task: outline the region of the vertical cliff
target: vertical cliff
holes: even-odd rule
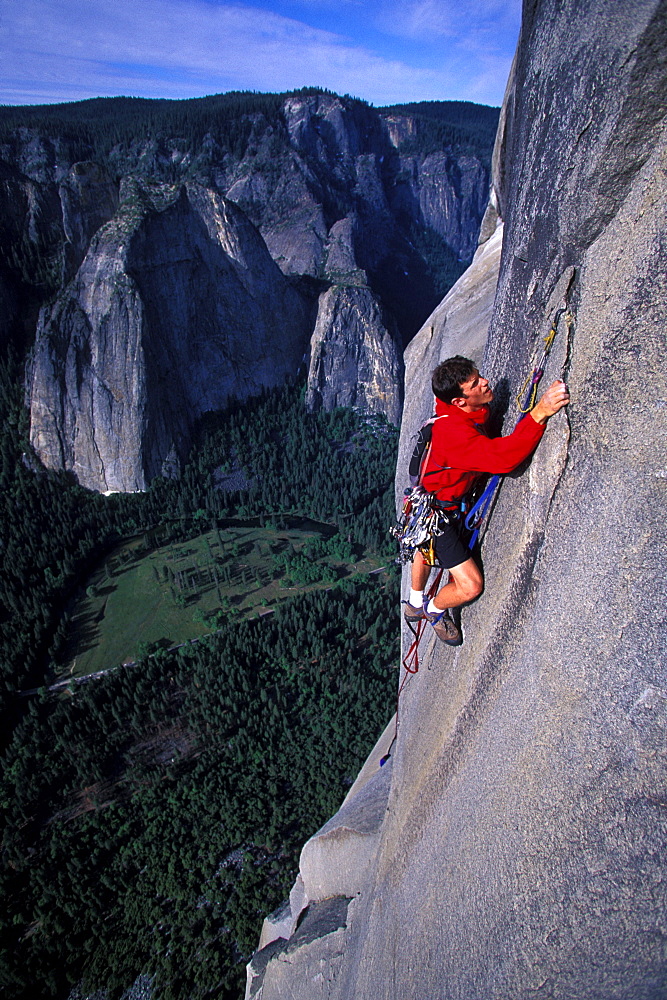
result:
[[[664,365],[667,288],[666,4],[651,0],[624,7],[601,0],[579,3],[527,2],[501,138],[494,201],[504,221],[502,260],[483,365],[507,406],[506,431],[517,419],[513,399],[567,289],[574,324],[561,323],[543,381],[566,377],[572,405],[552,421],[531,463],[505,481],[482,546],[486,593],[463,613],[464,645],[452,650],[426,634],[421,667],[401,695],[398,736],[384,769],[376,766],[392,740],[388,733],[369,760],[356,814],[350,800],[314,840],[322,875],[308,876],[312,847],[303,851],[312,902],[301,927],[289,941],[275,941],[255,958],[249,978],[249,996],[368,1000],[526,1000],[530,997],[642,1000],[664,998],[667,979],[664,940],[667,775],[664,740],[667,719],[665,545],[667,382]],[[332,921],[317,885],[327,886],[326,868],[342,873],[335,886],[340,911]],[[410,367],[405,396],[428,397],[428,365]],[[428,350],[421,346],[427,362],[441,353],[437,345]],[[367,820],[369,799],[375,802],[374,824]],[[361,834],[367,848],[353,862]]]
[[[342,406],[354,407],[365,413],[380,413],[397,426],[400,422],[402,404],[403,364],[399,337],[393,321],[385,315],[368,287],[333,286],[320,296],[317,320],[311,340],[306,405],[312,411]]]
[[[223,407],[230,397],[246,398],[296,372],[306,349],[310,319],[307,306],[273,262],[259,234],[237,207],[208,188],[147,185],[134,181],[123,184],[120,211],[96,234],[78,272],[49,308],[43,309],[28,374],[32,444],[47,467],[72,469],[81,485],[98,490],[138,490],[155,475],[173,475],[187,449],[194,420],[204,412]]]

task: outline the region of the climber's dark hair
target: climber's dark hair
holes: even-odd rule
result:
[[[441,362],[432,372],[432,387],[434,395],[443,402],[451,403],[453,399],[461,395],[460,388],[462,384],[470,379],[477,370],[476,365],[470,360],[462,356],[458,355]]]

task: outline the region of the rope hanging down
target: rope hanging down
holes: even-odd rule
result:
[[[516,425],[533,409],[537,398],[537,390],[544,371],[549,354],[556,338],[561,317],[563,317],[567,328],[567,340],[566,363],[569,356],[570,342],[574,319],[565,302],[555,314],[549,333],[543,340],[544,348],[538,362],[526,379],[517,396],[516,401],[520,414]],[[474,547],[483,524],[488,514],[503,477],[498,474],[491,476],[483,492],[466,517],[465,525],[472,533],[469,543],[470,550]]]
[[[399,689],[399,696],[406,679],[408,675],[417,673],[419,668],[419,645],[422,635],[424,625],[427,620],[423,618],[416,623],[416,627],[410,622],[406,622],[414,637],[408,651],[402,661],[402,664],[406,672]],[[440,568],[433,582],[427,593],[427,601],[430,601],[438,591],[443,572]]]
[[[402,665],[405,671],[398,689],[396,703],[396,720],[394,734],[389,750],[380,760],[381,768],[391,756],[391,751],[398,737],[399,719],[399,709],[401,695],[410,677],[417,673],[419,669],[419,645],[426,619],[420,619],[416,626],[408,622],[408,626],[414,637],[408,651],[402,661]],[[438,590],[443,571],[440,569],[427,593],[428,600],[435,596]]]

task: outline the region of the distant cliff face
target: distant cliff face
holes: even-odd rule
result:
[[[401,144],[417,135],[417,124],[408,116],[391,116],[391,128],[374,109],[330,95],[290,98],[285,102],[284,116],[289,145],[277,164],[275,131],[258,129],[251,155],[214,175],[217,184],[248,213],[263,235],[271,252],[285,273],[327,276],[327,247],[332,227],[350,221],[348,247],[356,266],[367,271],[372,289],[381,293],[405,327],[404,336],[415,333],[415,319],[429,290],[425,265],[411,238],[415,227],[430,230],[457,259],[471,260],[488,193],[488,171],[482,162],[473,156],[447,152],[401,155]],[[402,300],[413,303],[411,318]]]
[[[220,409],[232,395],[242,399],[296,371],[305,352],[310,324],[308,307],[282,275],[253,226],[235,205],[201,186],[150,188],[132,181],[122,187],[120,211],[95,236],[75,279],[61,292],[54,305],[42,312],[30,370],[31,442],[47,467],[72,469],[81,484],[97,490],[141,490],[153,475],[175,473],[184,454],[195,419],[207,410]]]
[[[667,903],[662,865],[665,849],[667,678],[664,504],[667,381],[664,368],[667,274],[666,7],[654,0],[622,8],[596,0],[577,5],[540,0],[526,5],[494,183],[494,202],[505,221],[501,265],[483,368],[508,402],[506,432],[517,419],[513,400],[545,338],[555,312],[568,291],[573,323],[561,323],[542,384],[561,376],[569,382],[572,404],[552,421],[528,468],[506,478],[482,545],[486,592],[462,614],[465,642],[450,650],[426,633],[421,668],[401,694],[398,737],[385,768],[377,767],[393,738],[391,729],[372,754],[356,794],[303,850],[301,882],[292,896],[291,919],[307,897],[310,934],[267,944],[250,965],[248,996],[376,1000],[576,998],[580,1000],[662,998],[667,978],[662,919]],[[427,324],[414,345],[429,363],[407,366],[406,398],[429,399],[429,364],[464,346],[449,333],[456,326],[456,289],[449,294],[448,322]],[[317,925],[326,894],[339,897],[339,920]],[[402,453],[415,429],[411,419],[403,427]],[[278,933],[291,934],[294,926],[285,918]]]
[[[317,321],[311,340],[306,405],[310,410],[331,409],[337,406],[354,407],[365,413],[383,414],[394,424],[399,424],[402,404],[403,365],[399,337],[392,324],[383,317],[377,303],[367,287],[332,287],[320,297]]]
[[[135,176],[158,182],[194,181],[221,192],[241,207],[260,231],[270,251],[285,273],[326,278],[326,246],[333,226],[349,219],[350,251],[359,268],[366,270],[371,288],[396,315],[405,342],[436,303],[443,255],[455,277],[456,265],[471,259],[488,192],[488,156],[470,152],[462,141],[424,146],[424,152],[405,152],[419,145],[420,123],[409,115],[385,115],[361,102],[328,94],[287,96],[278,112],[243,113],[235,124],[238,141],[222,141],[211,118],[211,131],[196,140],[158,128],[150,139],[138,124],[136,137],[122,140],[102,154],[105,162],[91,163],[92,148],[85,141],[45,134],[46,124],[37,128],[24,125],[0,136],[0,160],[16,173],[62,201],[64,212],[88,214],[82,228],[92,227],[94,211],[105,219],[118,194],[108,189],[108,178]],[[63,219],[59,227],[68,253],[81,242],[79,221]]]
[[[67,274],[73,274],[81,263],[94,235],[98,229],[112,218],[118,206],[119,196],[117,187],[105,168],[94,162],[77,162],[70,169],[59,185],[59,195],[62,208],[62,220],[67,258]]]
[[[0,346],[11,338],[19,342],[31,336],[45,288],[56,289],[64,278],[64,260],[60,203],[55,185],[41,185],[24,174],[14,166],[0,159],[0,287],[3,291],[3,307],[0,311]],[[33,293],[29,307],[20,294],[25,287],[29,287]]]
[[[222,145],[214,130],[196,143],[163,131],[120,141],[96,160],[85,142],[24,126],[0,133],[0,257],[0,339],[36,340],[28,380],[33,446],[48,467],[71,469],[83,484],[98,489],[137,489],[158,471],[175,470],[186,449],[195,417],[235,395],[241,399],[309,363],[309,406],[324,409],[344,403],[399,421],[402,396],[402,348],[437,301],[439,284],[450,284],[473,252],[489,188],[486,161],[457,145],[417,152],[420,124],[408,115],[384,116],[361,102],[320,94],[287,97],[278,111],[246,114],[235,125],[243,141]]]

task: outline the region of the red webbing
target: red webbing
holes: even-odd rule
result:
[[[426,619],[422,618],[415,625],[407,623],[414,638],[402,662],[405,672],[399,686],[397,697],[395,739],[398,733],[399,713],[399,703],[401,694],[410,676],[417,673],[419,669],[419,644],[421,640]],[[438,591],[444,570],[440,569],[427,593],[428,602],[432,599]]]

